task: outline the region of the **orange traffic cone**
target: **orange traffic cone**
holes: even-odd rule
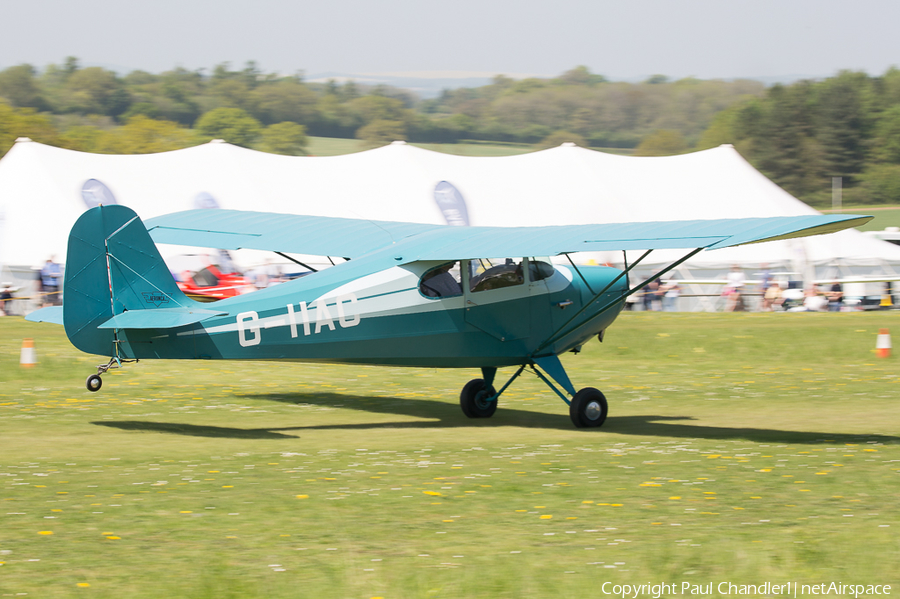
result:
[[[29,338],[24,338],[20,355],[20,366],[25,367],[34,367],[37,363],[37,359],[33,339]]]
[[[885,358],[889,357],[891,353],[891,341],[888,329],[882,328],[877,336],[876,345],[876,352],[878,357]]]

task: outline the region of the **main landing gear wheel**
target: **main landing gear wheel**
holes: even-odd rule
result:
[[[570,416],[575,426],[579,428],[600,427],[604,422],[607,416],[608,410],[607,401],[603,393],[596,389],[588,387],[577,392],[570,403]]]
[[[92,392],[98,392],[102,385],[102,381],[101,377],[97,373],[89,376],[86,380],[86,389]]]
[[[462,390],[460,396],[460,403],[462,410],[467,417],[472,418],[487,418],[492,416],[495,412],[497,408],[498,400],[494,399],[496,392],[493,386],[487,387],[483,379],[473,379],[466,384]]]

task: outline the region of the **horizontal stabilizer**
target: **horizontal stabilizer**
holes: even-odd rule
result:
[[[151,310],[137,310],[122,312],[97,326],[101,329],[164,329],[175,328],[197,323],[214,317],[227,315],[229,313],[210,310],[175,308],[160,308]]]
[[[28,314],[25,318],[26,321],[35,322],[49,322],[54,324],[63,325],[63,310],[62,306],[49,306],[37,310]]]

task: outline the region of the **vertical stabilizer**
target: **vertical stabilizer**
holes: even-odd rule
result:
[[[162,308],[195,307],[196,303],[181,292],[141,220],[133,210],[122,205],[97,206],[84,212],[74,225],[69,236],[64,288],[63,319],[67,336],[75,347],[88,353],[117,356],[115,329],[97,327],[111,318],[126,311]]]

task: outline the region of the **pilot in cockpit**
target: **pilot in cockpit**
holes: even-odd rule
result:
[[[460,284],[449,271],[456,265],[456,262],[451,262],[435,269],[425,275],[422,280],[420,288],[423,294],[429,297],[447,297],[458,296],[462,294],[462,289]]]

